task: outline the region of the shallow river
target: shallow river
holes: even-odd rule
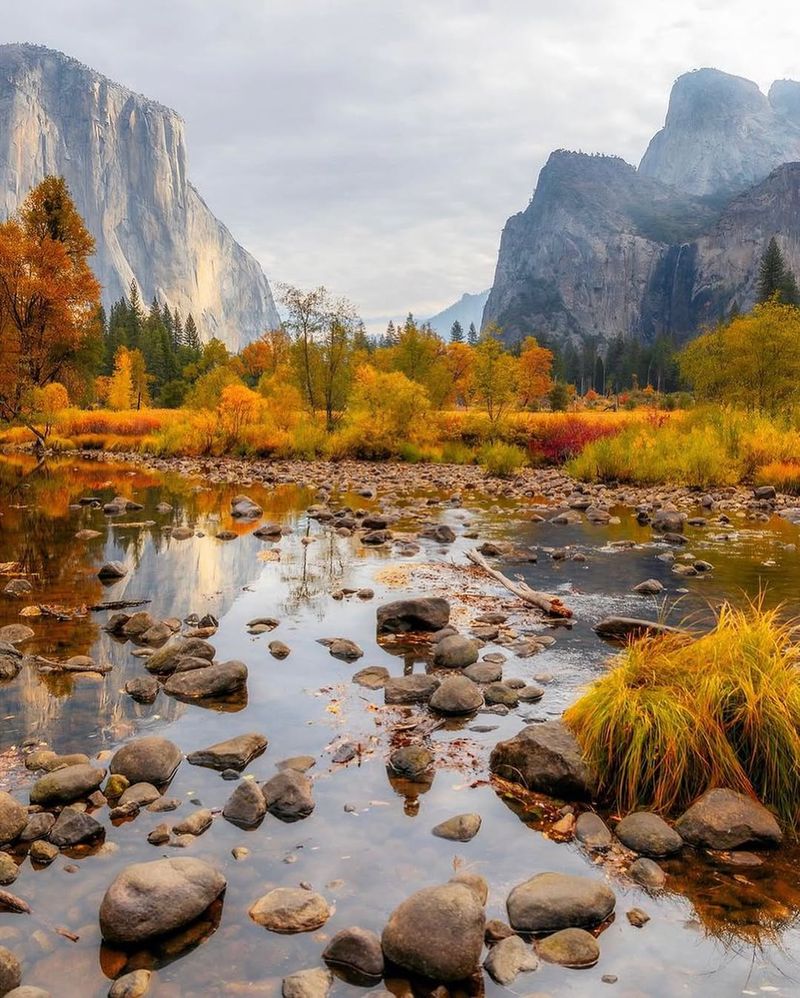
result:
[[[58,998],[101,998],[127,958],[102,945],[96,916],[104,891],[120,868],[132,862],[183,853],[206,859],[224,871],[228,884],[215,930],[189,951],[154,954],[154,998],[208,995],[279,995],[282,976],[317,964],[326,939],[350,924],[381,931],[392,908],[417,888],[445,881],[456,867],[480,872],[491,885],[486,917],[504,919],[508,889],[536,873],[549,870],[607,876],[617,895],[617,916],[600,936],[601,959],[583,972],[548,965],[518,978],[509,990],[521,995],[795,995],[800,993],[800,866],[794,849],[780,850],[756,871],[728,872],[702,860],[669,861],[668,891],[654,896],[597,866],[576,843],[557,843],[538,830],[537,817],[505,803],[487,780],[487,755],[496,741],[559,712],[602,667],[610,649],[593,634],[592,624],[609,613],[656,616],[662,601],[631,594],[632,586],[649,577],[663,581],[673,617],[702,617],[723,593],[737,600],[766,586],[768,600],[797,601],[797,527],[781,519],[690,529],[687,551],[715,566],[708,575],[680,579],[656,556],[668,550],[624,508],[613,510],[621,522],[605,526],[531,523],[530,508],[465,494],[456,506],[435,493],[400,500],[416,507],[426,498],[430,517],[449,523],[459,536],[451,546],[422,540],[420,552],[408,558],[337,535],[304,513],[317,494],[300,486],[254,487],[215,485],[131,466],[64,459],[37,470],[26,456],[0,462],[0,560],[4,572],[24,573],[36,588],[23,600],[0,599],[0,625],[25,621],[36,633],[22,651],[59,659],[82,653],[114,667],[102,680],[41,674],[31,666],[0,687],[0,784],[25,802],[32,777],[22,766],[21,745],[42,742],[59,752],[96,753],[138,734],[159,732],[187,752],[250,730],[267,735],[269,748],[244,771],[263,781],[284,757],[312,754],[316,810],[304,821],[289,825],[269,816],[256,830],[245,832],[219,817],[186,853],[147,844],[146,833],[169,816],[147,812],[114,828],[107,820],[105,845],[58,858],[51,866],[35,870],[25,858],[12,891],[29,901],[31,916],[0,912],[0,941],[24,959],[23,983],[46,987]],[[574,627],[553,629],[556,644],[531,658],[507,660],[503,677],[550,677],[542,700],[502,715],[488,714],[446,724],[432,735],[438,765],[433,782],[413,793],[387,776],[388,729],[399,713],[383,708],[383,695],[349,683],[352,673],[367,665],[386,665],[393,673],[426,668],[413,649],[380,647],[375,638],[375,606],[388,599],[427,593],[452,597],[458,625],[468,631],[471,615],[490,608],[505,610],[521,634],[543,627],[492,581],[465,570],[465,527],[483,539],[511,541],[522,554],[499,567],[523,575],[537,588],[560,593],[576,614]],[[138,705],[122,691],[126,680],[144,674],[143,661],[102,629],[108,613],[82,609],[109,600],[147,599],[154,617],[214,614],[220,622],[212,641],[221,660],[239,658],[249,666],[247,696],[216,710],[176,702],[161,692],[152,706]],[[247,918],[250,904],[272,887],[311,883],[336,910],[319,932],[285,937],[267,932]],[[183,801],[175,821],[199,805],[220,809],[236,784],[183,761],[168,792]],[[231,496],[244,491],[264,507],[264,518],[293,529],[276,543],[263,542],[229,516]],[[435,838],[430,828],[451,815],[475,811],[483,817],[480,833],[466,845]],[[354,639],[366,652],[355,666],[333,659],[317,639],[338,636]],[[107,501],[121,493],[143,504],[143,510],[114,517],[76,501],[88,495]],[[124,579],[105,588],[95,576],[100,564],[121,559],[130,569]],[[261,616],[275,616],[281,624],[267,635],[249,636],[246,623]],[[346,766],[333,763],[332,754],[343,741],[357,742],[360,754]],[[652,917],[642,929],[630,926],[624,912],[640,906]],[[374,599],[332,598],[337,589],[373,588]],[[58,616],[19,617],[29,602],[56,608]],[[163,527],[186,523],[197,530],[189,540],[171,539]],[[331,502],[376,509],[377,502],[346,493]],[[266,646],[276,638],[292,647],[285,661],[273,659]],[[368,992],[337,980],[333,997]],[[399,997],[408,993],[406,982],[388,979],[385,985]],[[553,561],[546,549],[566,546],[569,558]],[[244,844],[251,854],[237,862],[230,850]],[[88,541],[74,536],[88,527],[101,535]],[[222,529],[236,531],[235,540],[216,539]],[[507,991],[485,977],[486,992]],[[174,507],[171,513],[155,512],[162,501]]]

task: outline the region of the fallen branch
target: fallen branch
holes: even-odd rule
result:
[[[92,611],[120,610],[145,605],[150,603],[151,599],[132,599],[128,600],[107,601],[88,606],[88,609]]]
[[[540,610],[548,616],[558,618],[571,618],[573,614],[571,610],[563,604],[557,596],[537,591],[528,586],[521,578],[515,581],[510,579],[499,571],[491,567],[477,549],[473,549],[467,552],[467,559],[487,573],[518,598]]]

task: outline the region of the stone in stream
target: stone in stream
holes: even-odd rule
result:
[[[175,835],[189,835],[197,837],[201,835],[211,826],[213,819],[213,812],[209,809],[198,809],[190,814],[187,818],[174,826],[172,830]]]
[[[446,636],[434,645],[433,652],[433,661],[435,666],[442,668],[465,668],[478,661],[479,646],[474,640],[457,634]]]
[[[279,660],[285,659],[291,652],[290,647],[280,640],[274,640],[269,643],[268,650],[273,657]]]
[[[12,645],[7,642],[0,642],[0,681],[13,679],[20,673],[23,658],[21,653]]]
[[[281,623],[278,619],[270,617],[260,617],[249,620],[247,624],[248,633],[258,635],[256,634],[267,633],[275,629]]]
[[[490,756],[490,769],[500,777],[523,785],[528,789],[566,800],[592,799],[595,779],[582,757],[577,741],[559,720],[526,726],[515,738],[497,743]]]
[[[380,938],[375,932],[357,927],[352,927],[338,931],[329,942],[322,953],[322,958],[325,963],[336,968],[348,983],[362,986],[366,986],[383,978],[384,968],[384,961]]]
[[[642,886],[652,889],[659,889],[663,888],[666,882],[666,875],[663,869],[654,860],[647,858],[639,858],[632,863],[629,869],[629,874],[633,880]]]
[[[494,682],[489,684],[484,688],[483,693],[485,700],[488,705],[495,705],[500,704],[512,708],[518,707],[520,698],[518,691],[507,684],[500,682]]]
[[[213,663],[205,668],[173,674],[164,685],[164,690],[168,695],[187,700],[196,700],[209,699],[237,692],[246,687],[248,672],[246,665],[237,659],[224,662]]]
[[[34,784],[30,791],[30,803],[46,806],[60,804],[68,804],[86,797],[99,787],[105,775],[104,770],[82,764],[70,766],[57,770],[42,777]]]
[[[660,581],[655,579],[649,579],[640,583],[633,587],[633,592],[642,595],[654,595],[663,591],[664,587]]]
[[[155,700],[158,694],[159,685],[156,679],[152,677],[135,677],[125,683],[125,691],[134,701],[144,704],[152,704]]]
[[[329,653],[336,658],[345,661],[354,661],[363,656],[364,652],[357,644],[349,639],[343,638],[322,638],[318,642],[328,648]]]
[[[501,681],[503,672],[502,668],[502,664],[484,660],[473,664],[464,669],[464,676],[476,683],[487,684]]]
[[[486,922],[484,937],[486,944],[491,946],[503,939],[514,935],[514,932],[508,924],[498,919],[491,919]]]
[[[107,889],[99,910],[100,929],[103,939],[110,944],[125,946],[139,944],[188,925],[214,902],[226,888],[225,877],[206,862],[193,858],[163,859],[130,865],[122,870]]]
[[[539,941],[537,947],[540,958],[544,961],[575,969],[593,967],[599,959],[600,953],[599,945],[592,934],[580,928],[565,928]]]
[[[3,946],[0,946],[0,995],[5,995],[13,989],[17,988],[20,984],[21,980],[21,966],[19,961],[12,951]]]
[[[650,921],[650,916],[641,909],[636,907],[626,911],[626,917],[631,925],[637,928],[641,928]]]
[[[29,594],[33,591],[33,587],[29,580],[22,578],[17,578],[9,581],[3,589],[3,593],[10,598],[15,599]]]
[[[484,967],[490,975],[498,984],[506,986],[512,983],[520,973],[535,971],[539,965],[539,959],[530,944],[526,942],[518,935],[510,935],[493,945],[484,961]]]
[[[476,836],[481,826],[481,815],[474,813],[466,813],[449,818],[435,826],[432,830],[432,834],[438,837],[455,841],[467,842]]]
[[[265,816],[267,809],[267,803],[263,792],[254,780],[243,780],[238,785],[226,802],[222,812],[225,819],[242,828],[251,828],[257,826]]]
[[[537,702],[543,698],[545,690],[542,687],[534,684],[527,684],[516,690],[520,702],[530,703]]]
[[[388,669],[382,666],[369,666],[355,673],[351,680],[358,685],[368,689],[383,689],[390,677]]]
[[[478,969],[483,943],[485,917],[483,908],[475,892],[463,884],[449,884],[425,888],[414,893],[393,911],[383,931],[381,941],[385,957],[405,970],[433,980],[445,982],[462,980],[472,975]]]
[[[60,848],[68,848],[86,842],[92,841],[104,834],[104,827],[89,814],[68,806],[63,809],[49,833],[49,841]]]
[[[55,858],[59,855],[59,847],[51,842],[40,839],[31,843],[28,855],[33,863],[37,863],[41,866],[46,866],[53,862]]]
[[[593,927],[600,924],[613,912],[615,905],[615,895],[603,881],[587,877],[548,872],[538,874],[513,888],[507,899],[507,908],[510,924],[516,931],[537,934],[572,927]]]
[[[596,852],[605,852],[611,847],[613,839],[611,832],[600,816],[593,812],[589,811],[580,814],[577,819],[575,827],[575,836],[588,850]]]
[[[641,855],[649,857],[661,857],[673,855],[683,847],[683,838],[659,816],[649,812],[635,812],[622,819],[615,828],[615,834],[626,847]]]
[[[127,617],[120,629],[122,636],[132,639],[136,639],[152,627],[156,622],[155,618],[147,611],[139,611]],[[113,618],[109,622],[109,628],[110,628]]]
[[[280,761],[276,765],[277,770],[293,770],[297,772],[304,773],[315,766],[316,760],[313,756],[307,755],[290,757]]]
[[[0,628],[0,643],[6,643],[12,646],[26,642],[35,636],[34,630],[26,625],[18,624],[8,624]]]
[[[333,983],[333,975],[329,970],[322,968],[312,968],[299,971],[285,977],[282,982],[282,998],[326,998]]]
[[[0,851],[0,886],[8,886],[16,880],[19,874],[19,869],[17,864],[8,852]]]
[[[260,517],[263,513],[262,507],[249,497],[245,495],[237,495],[231,501],[231,514],[234,518],[243,519],[254,519]]]
[[[448,544],[453,543],[456,539],[456,534],[447,524],[436,524],[425,528],[420,532],[419,536],[424,538],[433,540],[441,544]]]
[[[145,782],[139,782],[131,785],[123,791],[119,797],[118,804],[124,806],[133,803],[137,804],[140,808],[148,805],[159,799],[161,795],[158,789],[152,784]]]
[[[108,993],[108,998],[143,998],[149,992],[152,975],[151,970],[139,969],[126,974],[116,980],[111,986]]]
[[[315,892],[298,888],[275,888],[260,898],[249,909],[249,917],[258,924],[273,932],[285,934],[314,931],[324,925],[331,913],[329,906],[323,897]]]
[[[252,534],[259,539],[265,539],[274,540],[279,538],[282,534],[282,529],[280,525],[275,523],[268,523],[260,526],[253,531]]]
[[[97,573],[97,577],[105,581],[111,581],[118,580],[126,576],[128,572],[127,566],[122,561],[111,561],[102,565]]]
[[[447,677],[434,692],[429,701],[431,708],[443,714],[457,716],[471,713],[479,709],[484,704],[484,696],[479,686],[463,675]]]
[[[286,822],[293,822],[305,818],[314,810],[315,804],[312,794],[312,786],[310,780],[301,773],[286,768],[261,786],[266,801],[267,811]]]
[[[450,603],[441,597],[420,597],[393,601],[377,607],[377,629],[379,634],[391,634],[413,632],[435,632],[448,625],[450,614]]]
[[[182,759],[182,752],[173,742],[158,736],[146,736],[129,742],[120,748],[111,759],[109,766],[110,773],[124,775],[130,784],[145,783],[161,786],[171,780]]]
[[[470,870],[460,870],[450,878],[449,883],[462,885],[473,891],[482,906],[486,905],[488,899],[489,887],[488,883],[484,877]]]
[[[411,673],[413,674],[389,678],[384,685],[384,699],[386,704],[397,705],[408,705],[422,703],[428,703],[431,697],[441,682],[437,677],[423,673]]]
[[[245,768],[251,760],[264,752],[268,743],[267,738],[259,733],[246,733],[214,744],[206,748],[187,754],[187,761],[191,764],[219,770],[232,769],[241,770]]]
[[[28,813],[26,808],[5,791],[0,791],[0,844],[10,843],[17,839],[25,828],[28,822]]]
[[[428,749],[420,745],[407,745],[394,750],[389,757],[388,766],[395,774],[409,780],[415,780],[427,773],[433,765],[433,757]]]
[[[635,618],[613,616],[604,619],[595,625],[594,629],[598,636],[607,640],[615,642],[625,642],[632,638],[670,634],[686,634],[685,630],[659,622]]]
[[[139,644],[156,647],[162,647],[174,633],[173,629],[164,621],[158,621],[136,638]]]
[[[676,830],[685,841],[693,845],[718,850],[728,850],[747,845],[759,845],[774,846],[782,841],[782,832],[774,816],[755,799],[727,788],[717,788],[708,791],[692,804],[676,822]]]
[[[655,511],[652,516],[651,522],[654,529],[662,532],[675,533],[682,532],[687,518],[686,514],[673,509],[662,508]]]
[[[214,646],[199,638],[182,639],[178,638],[171,641],[156,651],[145,660],[145,667],[149,672],[161,675],[170,674],[175,672],[181,659],[187,658],[204,659],[209,663],[213,660],[215,652]]]

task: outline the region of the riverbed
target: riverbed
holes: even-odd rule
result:
[[[483,479],[477,470],[401,466],[293,467],[114,461],[70,454],[39,465],[27,454],[0,459],[0,591],[11,577],[29,579],[33,590],[19,599],[0,597],[0,625],[25,623],[34,634],[19,650],[57,662],[80,654],[111,667],[102,677],[44,672],[28,661],[16,678],[0,683],[0,785],[25,803],[34,775],[24,767],[25,752],[34,746],[95,756],[142,734],[163,734],[186,753],[248,731],[266,735],[269,747],[242,775],[266,781],[286,757],[311,755],[315,810],[302,821],[288,825],[270,816],[257,828],[246,832],[217,815],[211,827],[184,851],[149,845],[146,834],[166,816],[142,810],[134,820],[111,823],[100,808],[94,816],[106,826],[105,841],[36,868],[20,853],[20,874],[10,889],[29,903],[31,915],[0,912],[0,941],[23,961],[23,981],[63,998],[99,998],[131,963],[126,955],[102,944],[97,915],[104,891],[124,865],[177,852],[208,860],[228,878],[224,899],[195,947],[149,955],[154,998],[209,995],[279,995],[284,975],[318,965],[326,940],[352,924],[380,932],[393,908],[417,888],[444,882],[457,870],[474,870],[490,883],[487,918],[504,918],[509,889],[537,872],[560,871],[605,877],[617,896],[616,915],[599,936],[601,960],[587,971],[545,964],[502,989],[485,973],[481,986],[490,994],[664,996],[800,993],[800,863],[794,846],[777,850],[756,870],[729,870],[701,856],[668,861],[667,890],[651,894],[570,842],[556,841],[540,813],[503,798],[489,780],[488,755],[494,744],[530,724],[558,717],[614,651],[592,631],[609,614],[703,623],[723,597],[739,602],[762,592],[769,603],[798,600],[797,525],[768,506],[753,506],[746,492],[675,497],[699,523],[686,528],[687,545],[673,546],[637,519],[631,490],[585,491],[607,506],[608,523],[591,522],[575,508],[565,524],[550,522],[573,488],[560,476],[531,474],[514,485]],[[543,686],[542,700],[502,712],[486,711],[436,727],[427,735],[437,762],[432,781],[412,788],[390,776],[385,761],[397,732],[427,721],[428,708],[386,708],[382,692],[351,683],[353,673],[368,665],[384,666],[394,675],[429,669],[426,646],[376,640],[376,607],[387,600],[416,595],[443,596],[452,602],[454,626],[468,635],[478,615],[497,611],[508,618],[480,654],[504,653],[504,676]],[[213,616],[219,626],[210,638],[220,660],[240,659],[249,669],[246,693],[210,709],[159,694],[153,704],[136,703],[123,689],[128,680],[145,674],[136,646],[105,631],[110,612],[89,609],[107,601],[140,601],[156,619]],[[274,886],[312,885],[335,911],[319,931],[289,936],[267,932],[247,916],[253,901]],[[499,546],[492,565],[562,599],[575,614],[569,626],[553,626],[467,562],[466,551],[488,541]],[[168,791],[181,802],[175,821],[199,807],[221,809],[235,785],[183,760]],[[375,547],[315,511],[315,507],[389,512],[393,539]],[[464,811],[480,813],[482,826],[473,841],[458,844],[430,834],[435,824]],[[335,637],[354,640],[365,653],[356,663],[337,660],[319,640]],[[263,516],[243,523],[231,516],[231,499],[243,492],[263,508]],[[101,564],[122,561],[126,576],[108,585],[96,577]],[[142,507],[108,516],[102,505],[121,494]],[[452,527],[456,540],[444,544],[420,534],[436,523]],[[263,541],[252,533],[261,522],[278,523],[285,533]],[[248,621],[266,616],[279,622],[269,633],[249,634]],[[657,598],[631,592],[645,578],[664,583]],[[542,635],[555,641],[525,658],[514,652]],[[624,913],[637,906],[651,916],[643,928],[631,926]],[[407,981],[393,977],[384,986],[400,998],[410,993]],[[333,997],[368,992],[336,979]],[[700,561],[712,567],[692,577],[673,570]],[[267,646],[277,639],[290,647],[288,658],[274,658]],[[334,761],[342,744],[356,747],[352,760]]]

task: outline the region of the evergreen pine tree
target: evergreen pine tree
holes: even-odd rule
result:
[[[450,335],[450,341],[454,343],[464,343],[464,335],[463,328],[460,322],[456,319],[451,326]]]
[[[757,291],[757,302],[764,302],[776,295],[780,301],[786,304],[800,305],[800,292],[794,274],[787,266],[785,260],[774,236],[770,240],[760,264]]]
[[[199,352],[201,349],[201,343],[197,327],[190,311],[187,317],[183,332],[184,344],[193,351]]]
[[[468,344],[472,346],[476,346],[479,340],[478,333],[474,322],[471,322],[469,328],[467,336],[467,340]]]
[[[385,346],[390,347],[396,345],[398,338],[396,328],[392,320],[390,320],[387,326],[385,337]]]

